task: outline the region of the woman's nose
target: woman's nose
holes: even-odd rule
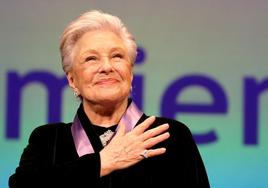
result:
[[[113,67],[112,63],[109,58],[105,57],[106,58],[103,58],[101,63],[100,70],[102,72],[111,72]]]

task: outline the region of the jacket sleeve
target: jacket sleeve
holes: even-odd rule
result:
[[[39,127],[34,130],[31,135],[27,146],[24,150],[21,156],[19,164],[14,174],[10,176],[9,181],[9,188],[19,188],[46,187],[79,187],[80,183],[82,185],[86,184],[85,182],[93,187],[99,179],[100,167],[100,157],[98,153],[90,154],[85,155],[81,157],[77,157],[72,160],[54,164],[53,160],[54,150],[53,146],[55,136],[47,133],[48,132],[46,128]]]
[[[157,126],[166,123],[170,124],[168,132],[170,133],[170,137],[166,140],[155,147],[158,148],[163,147],[167,149],[164,155],[160,155],[150,159],[150,166],[153,179],[153,185],[155,186],[160,185],[164,187],[174,187],[201,188],[210,188],[209,181],[204,164],[197,146],[190,130],[185,124],[176,120],[164,118],[158,118],[155,122],[155,126]]]
[[[189,183],[192,187],[199,188],[210,188],[209,181],[205,167],[201,156],[196,143],[189,128],[185,125],[184,125],[182,126],[184,130],[180,130],[180,133],[178,133],[178,137],[181,137],[180,142],[183,143],[182,146],[185,158],[185,164],[188,169],[188,172],[191,177],[189,177]]]

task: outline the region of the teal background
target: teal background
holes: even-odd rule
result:
[[[268,125],[268,97],[267,92],[263,94],[260,100],[259,119],[259,141],[257,145],[244,145],[243,140],[243,79],[249,75],[261,81],[268,78],[268,36],[268,1],[262,0],[175,0],[165,1],[155,0],[147,1],[137,0],[133,1],[115,0],[108,1],[100,0],[96,1],[90,0],[52,0],[24,0],[20,1],[10,0],[0,0],[0,126],[0,146],[1,150],[0,161],[0,187],[7,188],[8,177],[14,172],[31,131],[39,125],[46,123],[47,97],[44,88],[37,84],[32,84],[23,90],[21,116],[21,139],[13,140],[5,138],[6,121],[5,116],[7,106],[6,101],[7,73],[14,70],[22,75],[32,71],[41,70],[48,71],[60,76],[64,74],[60,66],[59,44],[59,38],[66,25],[80,14],[91,9],[99,9],[119,16],[134,35],[139,46],[143,47],[147,53],[146,61],[142,64],[135,67],[135,74],[145,75],[144,110],[147,114],[159,115],[162,95],[169,84],[174,80],[189,74],[203,74],[212,78],[219,83],[224,90],[228,100],[228,110],[226,114],[211,115],[197,114],[178,114],[177,119],[187,124],[193,133],[200,133],[212,129],[216,131],[218,137],[218,141],[208,144],[197,145],[205,163],[212,188],[268,188],[268,148]],[[67,87],[64,93],[63,112],[63,121],[70,122],[73,118],[78,102],[72,95],[71,90]],[[205,91],[197,88],[184,92],[183,101],[209,101],[210,97]]]

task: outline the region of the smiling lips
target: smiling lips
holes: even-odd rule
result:
[[[95,83],[97,84],[95,85],[111,85],[115,83],[120,82],[116,79],[112,78],[107,78],[103,79],[101,79]]]

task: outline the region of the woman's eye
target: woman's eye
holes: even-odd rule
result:
[[[88,56],[90,57],[86,57],[85,62],[94,61],[98,59],[94,56]]]
[[[113,58],[118,58],[122,59],[123,57],[123,55],[119,53],[116,54],[115,55],[114,53]]]

